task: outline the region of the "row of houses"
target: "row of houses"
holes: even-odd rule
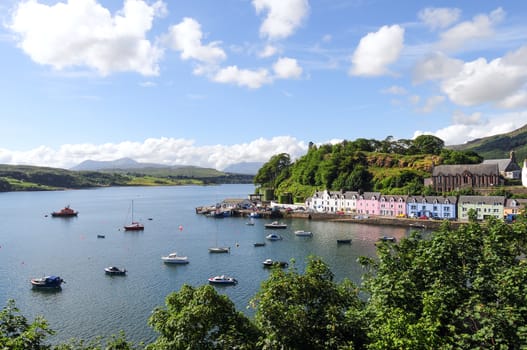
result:
[[[527,203],[527,199],[508,199],[503,196],[416,196],[394,195],[384,195],[378,192],[330,191],[318,191],[311,197],[306,200],[306,207],[316,212],[349,214],[354,215],[369,215],[391,217],[423,217],[443,219],[456,219],[462,221],[468,221],[468,213],[471,208],[476,210],[478,221],[491,217],[502,219],[510,215],[518,215]]]

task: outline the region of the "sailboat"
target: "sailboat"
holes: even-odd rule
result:
[[[213,247],[207,248],[209,249],[209,253],[229,253],[230,251],[230,247],[226,247],[218,246],[218,241],[217,237],[218,233],[217,222],[216,224],[215,241],[215,246]]]
[[[127,231],[140,231],[144,230],[144,225],[139,222],[135,221],[134,220],[133,215],[134,217],[134,210],[133,201],[132,199],[131,206],[131,217],[132,219],[130,224],[124,225],[124,230]]]

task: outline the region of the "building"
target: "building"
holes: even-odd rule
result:
[[[360,193],[358,195],[356,206],[357,205],[356,211],[358,214],[375,215],[379,215],[379,211],[380,205],[379,201],[381,194],[380,192],[366,192]]]
[[[509,215],[517,215],[523,212],[527,203],[527,199],[507,199],[505,204],[504,211],[504,217],[506,217]]]
[[[518,164],[517,164],[514,151],[510,151],[510,159],[494,159],[484,160],[482,164],[498,164],[498,170],[501,176],[507,179],[520,179],[522,170]]]
[[[500,178],[498,164],[482,164],[464,165],[438,165],[433,167],[432,176],[425,184],[432,186],[433,190],[440,192],[449,192],[466,188],[477,188],[497,186],[502,184],[504,182]]]
[[[459,196],[458,203],[458,221],[468,221],[469,219],[468,214],[469,210],[474,209],[477,214],[477,220],[484,220],[493,217],[497,219],[503,220],[504,216],[505,200],[505,196],[463,196]]]
[[[405,217],[407,212],[407,206],[406,204],[407,196],[385,195],[380,195],[379,211],[379,215],[383,216],[400,217]]]
[[[456,219],[456,212],[457,200],[455,196],[409,196],[407,199],[407,215],[411,217],[418,217],[425,216],[430,218],[451,219]]]

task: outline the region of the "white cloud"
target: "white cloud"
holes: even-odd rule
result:
[[[390,87],[381,91],[382,93],[396,95],[405,95],[408,93],[406,89],[403,87],[394,85]]]
[[[445,98],[444,96],[436,95],[438,96],[433,96],[428,98],[425,102],[424,105],[417,109],[418,112],[423,113],[429,113],[433,111],[438,105],[444,102]]]
[[[438,45],[442,50],[455,50],[467,45],[468,42],[484,39],[494,35],[494,26],[500,22],[501,22],[505,15],[505,12],[500,7],[487,15],[480,14],[474,17],[472,21],[466,21],[458,24],[440,35],[441,39]]]
[[[265,47],[259,54],[259,56],[264,58],[274,56],[278,51],[278,50],[275,46],[267,44]]]
[[[213,81],[221,83],[228,83],[235,84],[239,86],[244,86],[248,87],[252,89],[260,88],[262,85],[267,84],[272,82],[272,79],[269,75],[268,70],[264,69],[252,70],[244,69],[240,69],[236,66],[230,66],[225,68],[220,69],[213,77]]]
[[[464,63],[462,60],[454,59],[448,57],[442,53],[437,52],[418,62],[414,69],[413,76],[414,82],[419,83],[428,80],[437,80],[449,78],[459,73],[463,68]]]
[[[301,76],[303,70],[298,64],[298,63],[295,59],[284,57],[277,60],[273,66],[273,69],[277,77],[282,79],[297,78]]]
[[[49,6],[33,0],[21,2],[15,9],[7,27],[17,35],[18,45],[33,61],[43,65],[49,65],[58,70],[75,67],[88,67],[97,71],[103,76],[114,72],[127,71],[137,72],[146,76],[158,75],[159,71],[158,63],[164,53],[162,49],[150,43],[146,35],[151,29],[154,18],[166,14],[166,6],[161,0],[149,5],[143,0],[125,0],[123,9],[112,16],[109,10],[98,4],[96,0],[70,0]]]
[[[302,22],[309,12],[309,5],[307,0],[253,0],[252,2],[257,14],[267,11],[267,15],[260,28],[260,36],[272,39],[282,39],[288,37],[293,34],[296,29],[302,24]]]
[[[484,58],[480,58],[464,64],[462,69],[457,75],[443,81],[441,85],[443,92],[447,94],[452,101],[463,106],[469,106],[486,103],[494,103],[498,106],[505,107],[515,107],[522,104],[525,93],[523,89],[527,81],[527,45],[501,58],[495,59],[489,62]]]
[[[351,75],[366,76],[376,76],[386,74],[387,72],[386,66],[392,63],[398,59],[403,47],[404,35],[404,29],[398,25],[383,26],[376,32],[369,33],[362,38],[352,57],[352,66],[349,72]]]
[[[418,17],[429,27],[433,30],[446,28],[458,21],[461,13],[461,10],[457,8],[426,8],[418,13]]]
[[[484,120],[478,112],[470,116],[460,117],[460,112],[455,112],[453,118],[454,124],[438,130],[434,132],[430,131],[415,131],[414,137],[424,134],[429,134],[434,135],[442,139],[446,145],[451,145],[462,144],[473,139],[491,136],[510,132],[519,128],[527,124],[527,112],[521,112],[490,116]]]
[[[195,20],[191,18],[184,18],[182,22],[176,25],[171,26],[168,33],[164,38],[167,42],[170,48],[177,51],[181,51],[181,58],[185,60],[192,59],[208,64],[215,64],[225,59],[226,55],[223,49],[219,47],[220,42],[212,42],[206,45],[202,44],[203,35],[201,29],[201,25]]]
[[[168,165],[191,165],[215,168],[221,170],[232,164],[247,161],[255,161],[266,162],[275,154],[284,152],[290,154],[293,159],[300,157],[307,152],[308,145],[290,136],[279,136],[268,139],[260,138],[247,143],[228,145],[216,145],[196,146],[193,140],[166,138],[153,138],[147,139],[143,142],[132,142],[110,143],[97,145],[93,144],[71,144],[63,145],[57,150],[43,146],[27,151],[13,151],[5,149],[0,149],[0,163],[9,164],[26,164],[64,168],[70,168],[87,159],[105,161],[128,157],[140,162],[150,162]]]
[[[463,125],[467,126],[472,125],[477,125],[482,123],[485,122],[482,118],[482,114],[480,112],[476,112],[469,115],[468,115],[461,111],[455,111],[452,116],[452,122],[456,125],[460,124]]]

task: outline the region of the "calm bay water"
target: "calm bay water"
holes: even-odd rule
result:
[[[281,241],[269,242],[263,247],[254,247],[253,242],[264,241],[269,231],[262,226],[270,220],[258,219],[253,227],[246,224],[247,218],[214,219],[195,214],[195,207],[213,204],[227,198],[245,198],[254,191],[253,185],[222,185],[207,187],[196,186],[174,187],[131,187],[49,192],[0,193],[0,278],[0,299],[3,307],[8,299],[15,299],[22,313],[31,320],[37,315],[43,315],[58,334],[48,339],[53,342],[66,340],[73,337],[87,339],[100,335],[105,337],[124,330],[129,340],[149,342],[157,337],[147,324],[147,319],[155,307],[164,305],[165,296],[186,284],[197,286],[208,283],[206,278],[220,274],[233,275],[240,282],[235,286],[217,287],[218,291],[229,296],[239,310],[251,315],[254,311],[246,307],[270,272],[260,264],[265,259],[286,260],[295,259],[297,268],[302,272],[307,255],[321,256],[330,266],[338,281],[346,277],[359,284],[362,271],[356,260],[359,255],[371,256],[375,254],[374,242],[382,235],[392,235],[400,239],[408,233],[404,228],[299,220],[283,220],[289,225],[287,229],[277,231],[285,238]],[[32,291],[29,279],[52,274],[59,275],[67,282],[59,292]],[[125,232],[120,228],[130,220],[130,203],[134,200],[135,218],[145,223],[145,232]],[[173,266],[163,264],[160,257],[174,251],[189,257],[190,264]],[[50,212],[69,205],[80,213],[76,218],[51,218]],[[103,269],[111,265],[127,268],[127,276],[106,276]],[[219,245],[231,246],[231,254],[208,254],[208,247],[216,245],[216,240]],[[314,232],[313,237],[296,237],[293,231],[301,229]],[[336,245],[336,238],[353,238],[352,245]],[[104,239],[97,238],[97,234],[105,234]]]

